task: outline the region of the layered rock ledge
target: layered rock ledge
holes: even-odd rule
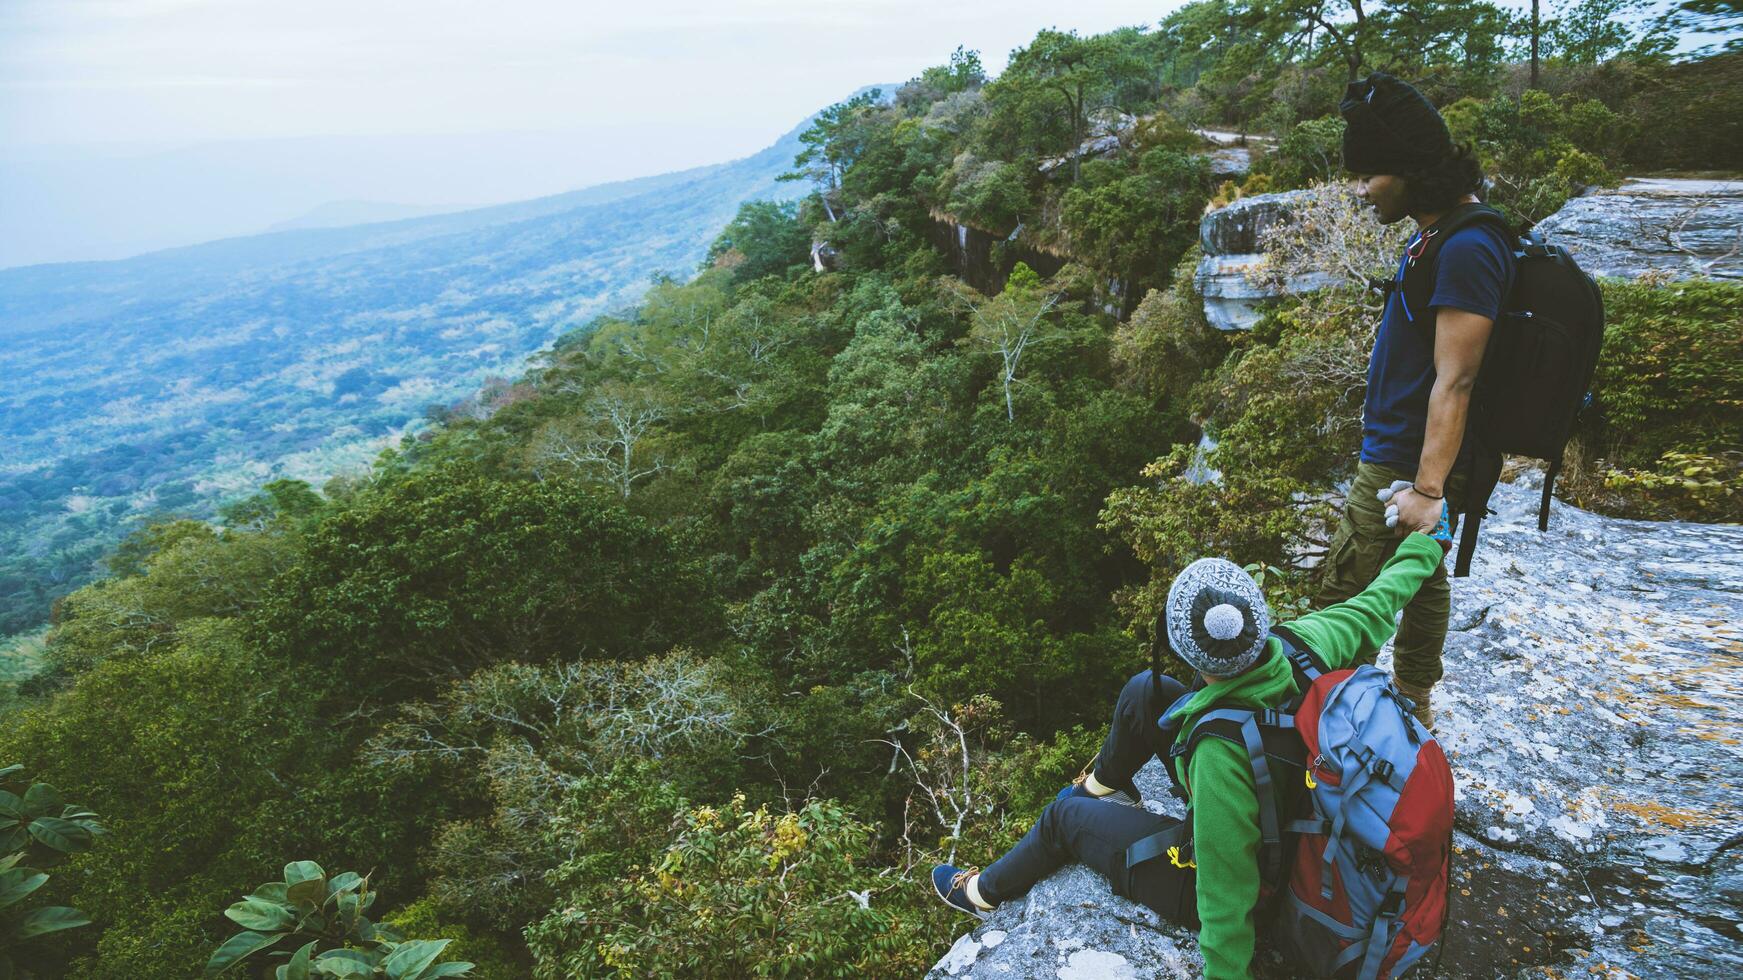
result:
[[[1699,275],[1731,279],[1743,279],[1743,179],[1726,181],[1687,179],[1632,178],[1614,190],[1604,190],[1573,200],[1536,226],[1548,239],[1569,249],[1584,270],[1594,276],[1637,278],[1648,273],[1683,279]]]

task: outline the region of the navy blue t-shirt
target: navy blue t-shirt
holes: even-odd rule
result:
[[[1404,259],[1400,259],[1396,280],[1379,328],[1369,364],[1363,419],[1362,461],[1382,465],[1413,475],[1419,464],[1425,433],[1429,399],[1436,375],[1433,362],[1433,310],[1450,307],[1497,319],[1516,272],[1512,244],[1498,228],[1484,222],[1455,231],[1438,252],[1430,310],[1407,310],[1402,287]]]

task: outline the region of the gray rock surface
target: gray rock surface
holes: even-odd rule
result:
[[[1680,179],[1629,179],[1619,189],[1602,191],[1570,201],[1559,211],[1540,222],[1537,228],[1553,241],[1568,248],[1583,268],[1592,275],[1636,278],[1649,272],[1683,278],[1700,275],[1732,279],[1743,278],[1743,180],[1727,181]]]
[[[1699,275],[1743,280],[1743,181],[1635,178],[1617,188],[1574,199],[1536,226],[1547,237],[1570,250],[1585,270],[1595,276],[1634,278],[1649,274],[1683,278]],[[1291,281],[1280,291],[1256,284],[1247,275],[1261,260],[1259,241],[1265,230],[1290,219],[1292,203],[1306,192],[1291,191],[1248,197],[1206,214],[1200,223],[1201,260],[1194,277],[1210,324],[1222,330],[1249,330],[1259,318],[1258,307],[1263,301],[1324,287],[1336,281],[1332,276],[1309,275]]]
[[[1456,580],[1444,683],[1437,689],[1438,731],[1454,770],[1457,787],[1453,920],[1439,975],[1472,978],[1577,976],[1675,978],[1743,976],[1743,554],[1743,527],[1609,519],[1555,502],[1548,533],[1534,523],[1541,474],[1531,473],[1498,488],[1469,579]],[[1151,912],[1114,896],[1100,877],[1077,865],[1061,871],[966,935],[928,978],[1192,977],[1201,969],[1191,934],[1157,922]],[[1147,807],[1171,805],[1155,763],[1139,775]],[[1278,962],[1260,962],[1261,976],[1287,976]]]
[[[1200,226],[1201,259],[1195,274],[1195,285],[1204,298],[1206,317],[1212,325],[1221,330],[1249,330],[1259,318],[1258,304],[1281,295],[1310,291],[1330,284],[1336,280],[1330,275],[1302,276],[1290,281],[1283,292],[1276,292],[1254,283],[1247,273],[1262,260],[1259,243],[1261,235],[1276,224],[1290,220],[1290,204],[1303,196],[1306,191],[1291,191],[1243,198],[1205,215]]]

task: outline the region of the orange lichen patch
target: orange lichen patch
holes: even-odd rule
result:
[[[1653,691],[1644,693],[1641,699],[1662,707],[1679,708],[1693,710],[1711,710],[1716,706],[1679,694]]]
[[[1677,734],[1693,736],[1698,739],[1726,746],[1732,746],[1743,745],[1743,740],[1729,736],[1723,732],[1715,731],[1710,728],[1686,728],[1678,730]]]
[[[1677,830],[1718,825],[1721,821],[1705,812],[1675,809],[1652,801],[1638,802],[1616,798],[1609,801],[1608,808],[1612,812],[1628,815],[1644,823],[1662,826]]]

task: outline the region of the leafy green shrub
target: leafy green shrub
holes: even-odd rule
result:
[[[482,478],[458,469],[435,469],[369,494],[310,533],[300,560],[284,575],[262,618],[270,645],[304,662],[316,662],[346,698],[399,685],[423,686],[433,675],[452,675],[504,660],[539,662],[588,650],[627,659],[656,651],[679,634],[691,635],[709,621],[707,595],[668,534],[567,479],[527,483]]]
[[[397,931],[372,921],[364,914],[378,898],[367,877],[349,871],[330,878],[316,862],[298,861],[285,865],[282,881],[267,882],[225,911],[225,916],[245,929],[224,942],[213,954],[204,971],[207,977],[221,974],[262,950],[276,950],[272,955],[290,957],[274,971],[277,980],[309,980],[314,977],[383,977],[389,980],[431,980],[469,975],[474,964],[462,961],[438,962],[449,940],[404,940]],[[289,947],[300,942],[293,953]]]
[[[1162,283],[1181,254],[1192,245],[1197,233],[1196,220],[1208,198],[1208,166],[1204,158],[1160,146],[1141,155],[1133,171],[1107,160],[1084,164],[1082,179],[1064,194],[1060,216],[1073,254],[1119,279],[1127,296],[1141,296],[1144,288]]]
[[[1193,387],[1226,356],[1231,346],[1231,337],[1209,325],[1204,313],[1204,302],[1193,281],[1201,253],[1196,246],[1185,253],[1175,267],[1171,284],[1165,289],[1150,290],[1130,317],[1115,328],[1112,356],[1122,384],[1135,389],[1156,404],[1184,405]]]
[[[1743,446],[1743,284],[1697,279],[1670,283],[1605,280],[1606,336],[1594,384],[1600,411],[1587,414],[1582,434],[1598,453],[1626,466],[1649,465],[1671,450],[1702,454]]]
[[[517,954],[510,944],[458,922],[450,921],[443,916],[432,899],[424,897],[384,917],[381,922],[403,935],[415,935],[434,940],[445,940],[451,942],[443,953],[475,963],[469,976],[473,980],[524,980],[528,969],[524,947]]]
[[[873,831],[831,801],[810,801],[792,813],[750,806],[741,794],[723,806],[683,808],[676,816],[677,835],[650,863],[633,867],[620,879],[589,878],[576,882],[547,917],[526,930],[540,980],[605,976],[763,977],[767,976],[832,977],[915,975],[930,964],[930,950],[900,943],[894,915],[869,899],[877,887],[876,876],[860,867]]]
[[[1529,89],[1515,98],[1499,94],[1485,101],[1467,97],[1445,108],[1444,116],[1455,140],[1473,142],[1485,167],[1495,180],[1489,200],[1526,225],[1538,221],[1559,209],[1568,198],[1588,186],[1610,186],[1617,181],[1611,169],[1622,164],[1621,154],[1637,125],[1597,100],[1568,95],[1558,98],[1538,89]]]
[[[730,778],[739,749],[755,728],[744,682],[724,665],[681,650],[640,663],[582,661],[542,667],[512,663],[485,669],[450,688],[438,702],[408,704],[366,744],[364,759],[372,763],[489,799],[490,812],[442,824],[424,855],[430,897],[443,912],[508,932],[517,931],[546,910],[552,897],[540,874],[562,862],[575,845],[556,821],[565,794],[614,765],[637,760],[662,760],[662,780],[691,788]]]
[[[1694,279],[1676,282],[1603,280],[1607,319],[1605,343],[1593,385],[1597,403],[1582,415],[1574,443],[1570,445],[1568,475],[1557,487],[1574,503],[1606,513],[1650,519],[1743,520],[1743,475],[1739,474],[1738,452],[1743,448],[1743,286],[1722,281]]]
[[[23,765],[0,766],[0,977],[34,976],[29,964],[45,954],[35,941],[42,936],[91,924],[89,916],[74,907],[44,906],[27,910],[14,907],[48,883],[50,876],[39,869],[57,864],[68,856],[89,849],[95,836],[103,832],[93,812],[63,802],[52,785],[22,779]],[[27,951],[33,957],[29,962],[21,959]]]
[[[1639,501],[1627,507],[1632,516],[1657,517],[1683,517],[1706,521],[1743,519],[1743,454],[1734,453],[1726,458],[1670,451],[1651,467],[1608,471],[1603,482],[1607,489],[1621,492]]]
[[[1333,114],[1296,123],[1279,141],[1277,146],[1255,164],[1252,175],[1266,177],[1264,190],[1253,190],[1251,177],[1244,192],[1249,194],[1305,187],[1321,182],[1339,179],[1342,175],[1342,141],[1345,125],[1341,117]]]
[[[1030,209],[1031,201],[1025,168],[1002,161],[981,159],[966,151],[956,157],[945,177],[942,189],[947,195],[946,206],[950,213],[969,225],[1002,234],[1010,232]]]
[[[712,243],[704,261],[704,266],[721,265],[731,269],[734,281],[742,282],[770,275],[784,275],[796,266],[802,268],[808,266],[811,235],[809,228],[797,219],[797,209],[794,204],[768,201],[751,201],[741,204],[737,213]]]

